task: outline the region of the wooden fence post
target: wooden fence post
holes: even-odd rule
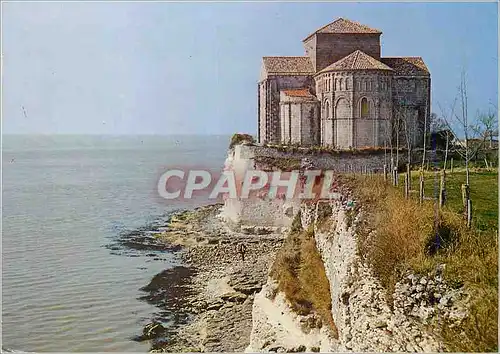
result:
[[[469,228],[471,227],[472,219],[472,203],[470,198],[469,196],[467,207],[467,227]]]
[[[446,179],[445,181],[446,175],[446,171],[444,168],[441,173],[440,180],[439,199],[439,205],[441,209],[445,204],[446,198]]]
[[[451,168],[450,173],[453,173],[453,158],[451,158]]]
[[[423,203],[424,197],[424,179],[423,172],[422,170],[420,174],[419,187],[419,202],[422,203]]]
[[[470,197],[470,186],[466,184],[462,184],[462,196],[464,208],[464,216],[466,220],[467,224],[467,228],[471,226],[472,216],[472,203]]]
[[[385,163],[383,166],[383,170],[384,182],[387,182],[387,166]]]
[[[408,171],[405,175],[405,198],[408,199],[409,199],[409,176]]]
[[[466,208],[467,206],[467,192],[468,186],[466,184],[462,184],[461,186],[462,198],[463,207]]]
[[[399,185],[398,184],[397,176],[398,177],[397,171],[397,167],[394,167],[392,173],[393,185],[395,186]]]
[[[409,162],[407,165],[408,184],[408,189],[410,192],[411,188],[411,170]]]

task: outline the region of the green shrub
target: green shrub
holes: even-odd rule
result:
[[[244,142],[246,143],[253,144],[255,143],[254,137],[248,134],[241,134],[237,133],[232,136],[231,141],[229,147],[230,149],[237,145],[238,145]]]

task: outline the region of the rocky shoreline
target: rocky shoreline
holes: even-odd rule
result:
[[[152,346],[151,350],[157,352],[202,352],[244,351],[249,343],[252,326],[252,307],[255,295],[266,282],[268,271],[276,253],[283,241],[283,233],[268,234],[259,236],[231,231],[218,217],[222,204],[199,207],[193,211],[185,211],[173,215],[167,228],[157,236],[169,248],[180,250],[180,255],[183,265],[160,273],[142,290],[149,292],[145,300],[153,299],[171,311],[175,311],[175,315],[167,325],[149,325],[145,327],[142,339],[151,339]],[[244,261],[237,250],[239,245],[245,245]]]

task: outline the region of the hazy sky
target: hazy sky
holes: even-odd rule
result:
[[[422,56],[432,73],[432,111],[439,113],[438,102],[446,106],[455,98],[461,67],[466,67],[469,80],[469,110],[472,115],[479,109],[487,109],[490,101],[497,102],[498,57],[497,4],[492,3],[207,3],[3,3],[2,23],[3,63],[3,133],[171,134],[225,134],[237,131],[256,133],[257,83],[262,55],[304,55],[302,40],[313,31],[339,17],[347,18],[382,30],[382,56]]]

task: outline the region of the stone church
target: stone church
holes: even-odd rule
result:
[[[408,142],[415,146],[421,145],[426,120],[430,115],[430,73],[421,57],[381,57],[380,31],[346,19],[340,18],[314,32],[304,39],[305,56],[292,56],[264,57],[258,87],[258,142],[263,143],[274,143],[329,146],[341,149],[388,146],[398,140],[401,147]]]

